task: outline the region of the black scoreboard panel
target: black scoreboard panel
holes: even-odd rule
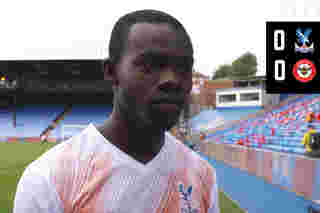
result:
[[[267,83],[266,87],[267,93],[320,93],[320,22],[266,22],[267,34],[267,39],[266,43],[267,47],[267,60],[266,69]]]

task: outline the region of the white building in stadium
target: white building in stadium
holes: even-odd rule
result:
[[[276,94],[267,94],[265,88],[265,81],[266,81],[264,77],[256,77],[251,79],[245,80],[235,80],[233,84],[235,85],[231,88],[216,89],[216,108],[239,107],[263,107],[269,105],[275,105],[279,104],[280,100],[280,95]]]

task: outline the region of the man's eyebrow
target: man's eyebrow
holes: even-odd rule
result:
[[[189,55],[180,55],[182,56],[169,55],[159,51],[152,50],[148,50],[138,55],[139,58],[149,58],[147,57],[156,58],[160,58],[167,59],[169,61],[184,62],[189,62],[193,63],[194,59],[193,56]]]
[[[166,56],[158,51],[147,50],[149,51],[145,51],[138,55],[139,58],[143,58],[156,57],[164,57]]]

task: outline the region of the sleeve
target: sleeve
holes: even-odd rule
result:
[[[208,213],[220,213],[219,199],[218,186],[216,173],[215,169],[212,169],[212,173],[213,183],[211,188],[211,192],[210,200],[211,198],[210,205],[210,206],[208,210]]]
[[[43,175],[39,172],[33,171],[28,167],[24,172],[18,183],[14,202],[13,213],[23,213],[27,212],[38,213],[63,213],[62,204],[55,189]]]

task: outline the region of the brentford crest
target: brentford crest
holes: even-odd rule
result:
[[[293,70],[293,74],[296,79],[297,80],[304,83],[311,82],[309,81],[313,80],[316,75],[316,68],[315,66],[310,60],[306,59],[301,59],[294,65]]]

